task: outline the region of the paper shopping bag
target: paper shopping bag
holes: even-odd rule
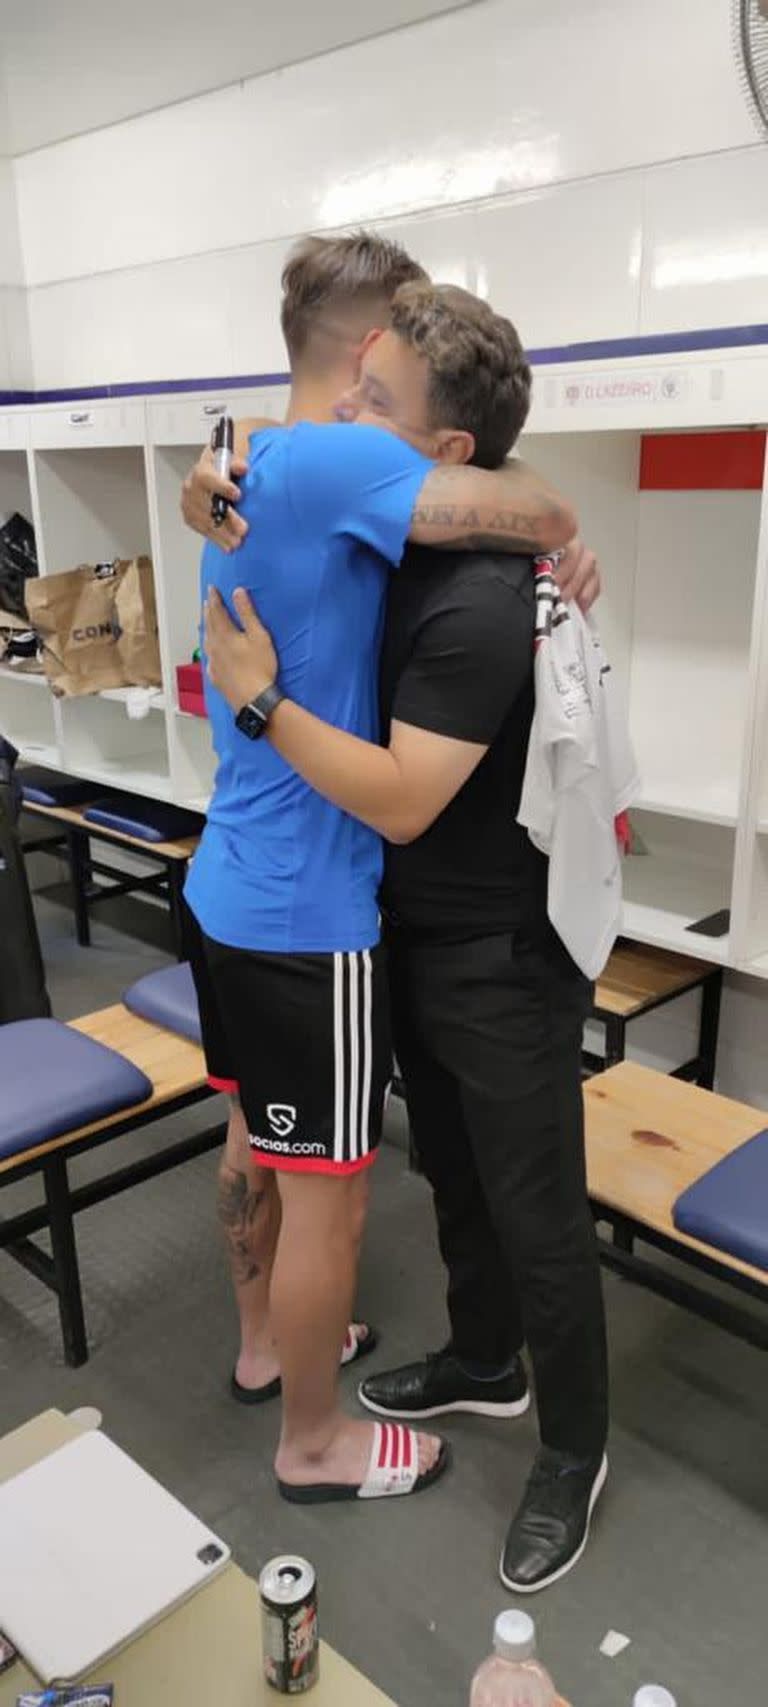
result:
[[[42,640],[44,664],[53,694],[72,698],[122,686],[160,686],[162,681],[152,561],[147,556],[92,566],[84,564],[72,570],[26,582],[28,617]]]

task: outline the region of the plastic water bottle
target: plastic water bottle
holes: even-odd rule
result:
[[[633,1707],[676,1707],[675,1699],[665,1687],[654,1684],[649,1684],[641,1687],[635,1694]]]
[[[495,1622],[493,1636],[493,1652],[478,1668],[471,1686],[470,1707],[553,1707],[556,1699],[554,1685],[549,1675],[536,1659],[535,1627],[531,1618],[526,1613],[510,1610],[500,1613]]]

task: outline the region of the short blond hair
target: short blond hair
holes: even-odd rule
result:
[[[293,249],[282,272],[281,325],[292,366],[304,358],[312,341],[313,334],[330,321],[349,326],[350,335],[361,337],[383,319],[388,321],[391,301],[399,287],[408,282],[427,281],[428,275],[399,244],[363,230],[348,236],[329,238],[315,236],[304,239]]]
[[[526,420],[530,405],[531,374],[517,330],[509,320],[495,313],[487,303],[460,287],[420,281],[404,284],[398,291],[392,307],[392,330],[429,362],[428,401],[432,425],[460,428],[473,434],[475,441],[474,463],[485,468],[497,468],[512,448]]]

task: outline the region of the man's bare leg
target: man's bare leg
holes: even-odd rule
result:
[[[244,1388],[255,1389],[269,1384],[281,1373],[269,1316],[269,1289],[281,1218],[280,1199],[273,1171],[257,1166],[249,1147],[247,1125],[238,1101],[231,1103],[225,1147],[219,1170],[217,1206],[228,1249],[231,1272],[240,1325],[240,1351],[235,1370],[236,1379]]]
[[[338,1403],[339,1358],[355,1293],[359,1252],[367,1198],[366,1173],[343,1177],[282,1172],[278,1176],[282,1208],[282,1219],[271,1285],[271,1320],[277,1343],[282,1376],[283,1410],[281,1435],[275,1466],[279,1479],[297,1485],[322,1482],[358,1484],[364,1480],[370,1458],[373,1425],[346,1417]],[[419,1466],[422,1473],[436,1463],[440,1443],[434,1436],[419,1436]]]
[[[270,1317],[269,1302],[270,1283],[281,1218],[281,1203],[274,1170],[259,1167],[249,1147],[247,1125],[238,1100],[231,1100],[225,1147],[219,1170],[217,1203],[218,1217],[225,1235],[240,1326],[240,1349],[234,1376],[242,1388],[255,1391],[270,1384],[280,1373],[279,1359]],[[367,1331],[365,1324],[355,1323],[352,1327],[357,1338],[364,1341]]]

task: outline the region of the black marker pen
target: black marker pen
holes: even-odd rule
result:
[[[214,455],[214,463],[217,474],[224,479],[229,480],[234,447],[234,422],[228,414],[221,414],[213,431],[211,444]],[[228,500],[219,494],[213,494],[211,502],[211,514],[214,525],[218,527],[223,523],[230,506]]]

